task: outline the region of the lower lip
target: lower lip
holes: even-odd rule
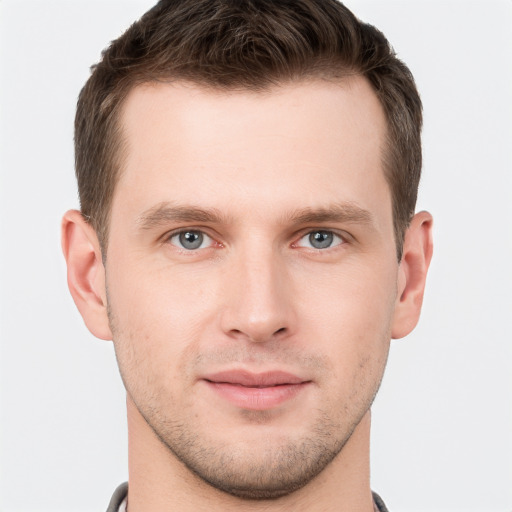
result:
[[[265,387],[250,387],[228,383],[205,381],[209,386],[212,389],[222,397],[238,407],[250,410],[266,410],[276,407],[293,398],[307,386],[308,382],[293,384],[287,384]]]

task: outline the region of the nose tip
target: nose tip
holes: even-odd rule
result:
[[[264,261],[261,257],[253,265],[247,260],[236,269],[236,273],[232,276],[231,286],[225,289],[227,303],[222,315],[222,329],[228,336],[253,342],[260,343],[284,338],[292,334],[293,318],[291,284],[285,269],[281,268],[279,257],[270,254]]]

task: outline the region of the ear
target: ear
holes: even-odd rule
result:
[[[105,270],[103,265],[99,243],[95,230],[84,218],[78,210],[70,210],[64,216],[62,222],[62,247],[67,266],[67,276],[68,286],[74,301],[87,327],[94,336],[106,340],[112,340],[112,335],[108,321],[105,276]]]
[[[398,281],[398,291],[392,327],[392,337],[396,339],[404,337],[412,331],[417,324],[420,314],[424,293],[426,277],[433,251],[432,230],[433,218],[428,212],[420,212],[414,216],[404,238],[403,255],[399,268]]]

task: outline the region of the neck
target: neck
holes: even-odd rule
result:
[[[178,510],[182,512],[236,512],[282,512],[286,511],[303,512],[373,512],[373,502],[370,489],[369,475],[370,410],[366,413],[341,451],[335,458],[320,474],[299,490],[277,499],[269,500],[245,500],[215,489],[194,474],[175,457],[153,432],[128,396],[129,478],[128,512],[162,512],[170,510]]]

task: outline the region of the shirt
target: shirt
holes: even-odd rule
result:
[[[125,482],[118,487],[115,491],[111,499],[110,503],[108,507],[107,512],[126,512],[127,497],[128,491],[128,484],[129,483]],[[374,512],[388,512],[388,510],[380,497],[377,493],[373,492],[374,508]]]

